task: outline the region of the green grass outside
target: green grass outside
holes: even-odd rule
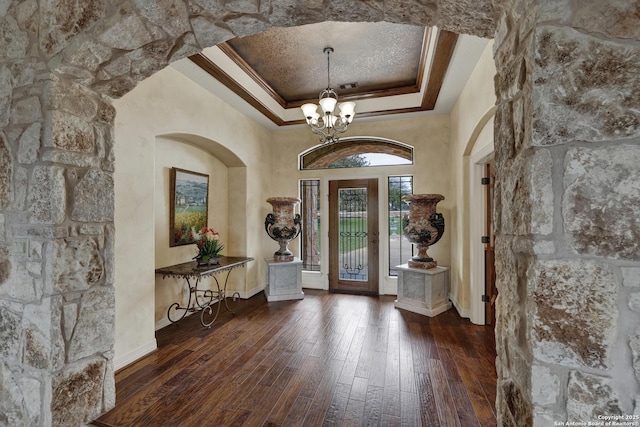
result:
[[[339,249],[341,253],[357,250],[367,246],[368,236],[358,237],[353,236],[349,237],[343,236],[339,236]],[[339,230],[355,232],[367,232],[367,218],[340,218]]]

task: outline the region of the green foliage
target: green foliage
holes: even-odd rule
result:
[[[413,191],[412,186],[413,188],[411,177],[391,177],[389,180],[388,194],[389,196],[389,210],[408,210],[408,206],[401,200],[402,196],[407,194],[411,194]]]
[[[369,166],[369,162],[366,157],[360,154],[356,154],[339,160],[328,166],[328,168],[349,168],[364,167]]]

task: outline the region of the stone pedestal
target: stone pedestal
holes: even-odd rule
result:
[[[397,299],[394,303],[395,307],[432,317],[437,315],[451,308],[453,304],[448,300],[449,288],[449,268],[439,266],[431,269],[421,269],[409,268],[407,263],[396,267],[398,274],[398,292]]]
[[[268,302],[278,301],[303,299],[304,295],[302,288],[302,261],[296,258],[288,262],[277,261],[273,258],[266,259],[268,268],[267,271],[267,285],[264,292]]]

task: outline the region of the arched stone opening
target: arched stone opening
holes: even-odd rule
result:
[[[633,3],[516,1],[496,3],[495,12],[489,2],[436,1],[432,3],[341,1],[315,8],[303,1],[244,2],[164,1],[151,4],[53,1],[4,2],[0,7],[0,24],[4,36],[0,42],[0,309],[2,319],[0,357],[2,416],[18,425],[82,425],[115,403],[111,364],[113,340],[113,110],[108,97],[121,97],[146,77],[172,62],[232,37],[255,33],[273,26],[290,26],[327,20],[380,21],[439,26],[450,31],[492,36],[498,16],[495,55],[497,65],[496,158],[500,176],[498,212],[496,216],[498,284],[501,294],[498,312],[498,423],[506,425],[524,425],[594,419],[600,414],[632,414],[640,401],[638,309],[635,294],[640,274],[638,171],[640,152],[640,114],[635,106],[640,82],[637,22]],[[87,258],[76,265],[76,253]]]
[[[396,141],[373,137],[348,137],[346,138],[341,138],[339,143],[335,144],[325,144],[314,147],[300,154],[300,170],[326,168],[338,160],[357,154],[375,153],[392,155],[413,162],[413,147]]]

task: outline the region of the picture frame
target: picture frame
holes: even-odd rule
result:
[[[169,246],[171,247],[191,244],[195,243],[195,234],[208,225],[208,209],[209,175],[173,167],[170,171],[170,205]]]

